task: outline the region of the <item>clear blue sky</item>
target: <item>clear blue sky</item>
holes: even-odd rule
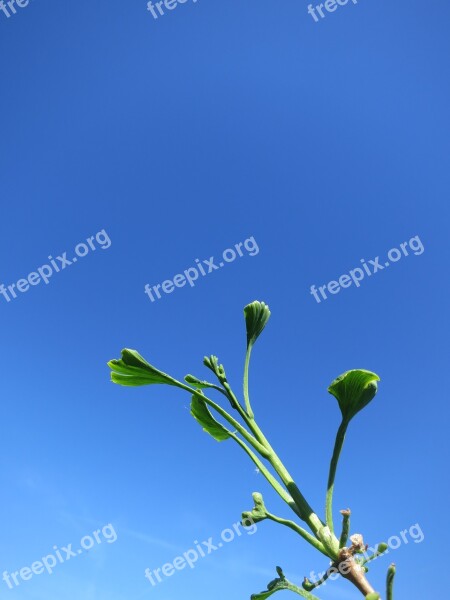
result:
[[[81,538],[112,522],[118,541],[103,544],[11,589],[0,579],[0,597],[15,600],[208,600],[249,599],[251,593],[264,589],[279,564],[293,581],[326,568],[326,560],[289,532],[269,523],[259,524],[257,534],[243,536],[152,588],[143,571],[158,568],[200,541],[217,537],[251,507],[251,492],[262,491],[273,513],[289,515],[233,442],[216,443],[201,430],[188,413],[189,397],[174,389],[151,388],[127,389],[110,384],[106,360],[119,356],[122,346],[136,348],[155,365],[180,377],[189,372],[204,377],[203,354],[217,353],[239,392],[245,343],[242,307],[256,298],[270,303],[272,318],[254,353],[250,385],[257,418],[316,509],[322,515],[328,462],[339,417],[338,405],[326,390],[333,378],[352,367],[375,370],[382,378],[376,400],[353,421],[337,478],[336,507],[353,509],[353,528],[373,544],[419,523],[426,538],[419,545],[411,541],[372,565],[370,576],[375,587],[382,590],[389,561],[398,564],[396,600],[440,597],[448,568],[444,535],[448,493],[448,279],[449,157],[448,2],[361,0],[343,7],[315,24],[303,0],[234,2],[191,0],[155,21],[143,1],[85,0],[70,3],[33,0],[9,19],[0,11],[1,157],[0,284],[12,285],[66,250],[69,260],[76,245],[104,229],[112,245],[95,251],[8,302],[0,295],[3,427],[1,437],[0,570],[11,573],[70,543],[77,549]],[[243,257],[153,302],[144,294],[144,284],[155,285],[254,235],[260,253]],[[384,261],[388,251],[418,235],[425,251],[411,255],[318,304],[310,293],[310,285],[322,286],[379,255]],[[359,595],[339,580],[317,594],[323,600],[356,600]]]

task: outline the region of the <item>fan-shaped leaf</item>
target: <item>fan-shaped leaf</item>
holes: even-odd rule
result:
[[[373,399],[377,391],[377,383],[380,379],[379,376],[372,372],[365,370],[357,369],[348,371],[336,378],[328,388],[329,393],[335,396],[338,401],[344,420],[349,421]]]
[[[157,369],[147,362],[137,351],[129,349],[123,349],[121,355],[121,359],[115,359],[108,362],[108,366],[112,369],[111,380],[115,383],[127,386],[138,386],[154,384],[163,384],[179,386],[179,382],[168,375]]]

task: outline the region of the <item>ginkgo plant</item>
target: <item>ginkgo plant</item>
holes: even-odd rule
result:
[[[345,372],[332,382],[327,391],[337,399],[342,418],[337,433],[330,463],[323,521],[316,513],[256,422],[249,395],[249,367],[253,346],[265,327],[271,315],[268,305],[263,302],[255,301],[244,308],[247,337],[247,342],[243,376],[243,401],[239,399],[228,381],[224,367],[214,355],[204,357],[203,364],[214,374],[215,382],[209,382],[188,374],[180,381],[151,365],[135,350],[123,349],[120,359],[109,361],[112,382],[125,386],[139,386],[157,384],[174,386],[191,394],[191,414],[207,433],[217,441],[233,440],[240,446],[295,515],[294,521],[270,513],[260,492],[253,494],[254,509],[242,513],[243,523],[271,520],[292,530],[328,559],[328,566],[323,576],[317,581],[312,582],[305,578],[301,588],[288,581],[280,567],[276,568],[278,576],[268,584],[266,591],[252,595],[250,600],[265,600],[280,590],[289,590],[309,600],[319,600],[312,592],[333,575],[340,575],[354,585],[367,600],[380,600],[380,596],[373,588],[367,578],[367,563],[385,552],[387,544],[380,544],[375,552],[369,556],[362,535],[358,533],[350,535],[350,510],[341,510],[342,522],[340,534],[337,538],[333,518],[333,492],[338,463],[348,427],[353,418],[372,401],[376,394],[379,377],[371,371],[356,369]],[[392,564],[388,570],[386,600],[393,600],[393,581],[396,567]],[[225,399],[235,413],[236,418],[209,396],[216,392]]]

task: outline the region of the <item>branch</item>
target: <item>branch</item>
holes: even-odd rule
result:
[[[326,522],[331,532],[334,533],[333,516],[333,512],[332,505],[333,501],[334,483],[336,474],[337,466],[342,448],[344,443],[346,431],[348,426],[348,421],[343,420],[338,430],[336,437],[332,458],[330,464],[326,500]]]

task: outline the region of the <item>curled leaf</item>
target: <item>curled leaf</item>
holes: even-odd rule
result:
[[[220,423],[214,418],[208,408],[206,402],[196,395],[193,394],[191,404],[191,414],[202,427],[204,431],[208,433],[217,441],[223,441],[231,437],[230,432]]]
[[[373,399],[377,391],[377,383],[380,379],[379,376],[372,372],[365,370],[357,369],[348,371],[336,378],[328,388],[328,392],[334,396],[338,401],[344,420],[349,421]]]

